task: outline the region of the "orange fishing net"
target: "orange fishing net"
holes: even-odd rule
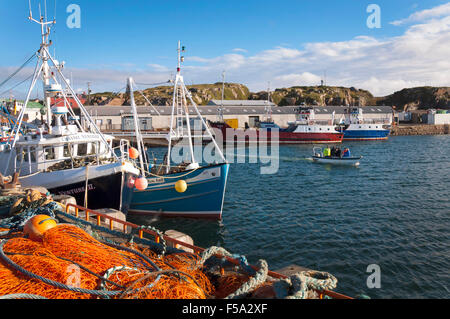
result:
[[[196,267],[198,256],[188,253],[172,254],[160,258],[154,252],[147,248],[132,247],[148,257],[159,267],[160,271],[154,270],[150,264],[136,254],[111,247],[100,242],[78,227],[70,224],[60,224],[44,233],[42,242],[35,242],[25,238],[11,238],[3,247],[4,253],[14,262],[32,273],[69,286],[92,290],[105,290],[119,292],[113,298],[152,298],[169,299],[173,298],[192,299],[210,297],[214,292],[214,287],[206,275]],[[71,291],[66,289],[56,287],[25,275],[21,272],[2,261],[0,265],[0,295],[4,295],[16,293],[25,293],[38,295],[48,298],[59,299],[98,298],[92,294]],[[102,289],[99,284],[103,281],[97,276],[104,276],[107,274],[109,282],[104,282]]]

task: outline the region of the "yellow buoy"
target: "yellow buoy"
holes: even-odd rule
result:
[[[187,187],[187,182],[186,184],[185,180],[178,180],[175,184],[175,189],[177,192],[182,193],[186,191]]]
[[[41,214],[42,215],[36,215],[31,218],[25,223],[23,231],[27,235],[29,239],[36,241],[41,240],[44,233],[48,230],[56,226],[57,222],[50,216]]]

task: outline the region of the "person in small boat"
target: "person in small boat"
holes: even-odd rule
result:
[[[336,149],[334,145],[331,149],[331,157],[335,157],[336,155]]]
[[[328,147],[324,148],[323,153],[323,157],[329,157],[331,155],[331,151],[329,147],[327,146]]]
[[[337,157],[341,158],[341,156],[342,152],[340,148],[336,148],[335,155]]]
[[[347,148],[345,148],[343,152],[343,157],[347,158],[351,156],[350,154],[350,150]]]

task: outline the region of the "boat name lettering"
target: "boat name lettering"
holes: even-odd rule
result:
[[[71,195],[81,193],[85,191],[85,187],[83,186],[81,187],[80,187],[72,189],[65,191],[59,191],[58,193],[61,195]],[[93,184],[88,184],[88,191],[96,189],[95,188]]]
[[[162,183],[164,182],[164,178],[160,177],[156,178],[148,179],[148,182],[149,184]]]
[[[65,137],[65,141],[69,142],[72,141],[76,141],[86,139],[90,139],[95,138],[93,139],[98,139],[97,135],[93,134],[76,134],[78,135],[73,135]]]

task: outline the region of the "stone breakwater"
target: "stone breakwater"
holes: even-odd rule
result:
[[[392,127],[391,134],[393,136],[416,135],[437,135],[450,134],[450,124],[440,125],[417,124],[415,125],[397,125]]]

